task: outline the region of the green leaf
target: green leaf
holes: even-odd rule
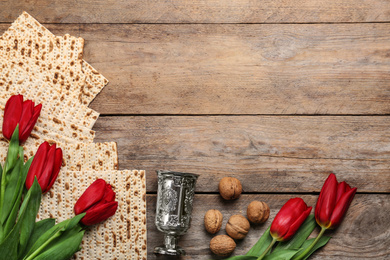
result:
[[[33,245],[41,236],[55,225],[55,219],[47,218],[49,219],[44,219],[40,221],[35,223],[34,228],[26,247],[24,252],[21,253],[27,252],[30,250]]]
[[[4,228],[4,233],[7,234],[10,232],[15,224],[16,219],[18,211],[19,211],[21,200],[24,189],[25,182],[27,174],[33,158],[30,158],[23,167],[22,172],[20,179],[21,180],[20,185],[18,189],[18,196],[16,199],[12,209],[10,213]]]
[[[32,255],[37,255],[41,253],[41,251],[45,251],[48,244],[48,241],[54,241],[59,237],[65,232],[68,231],[68,235],[72,230],[73,229],[82,229],[78,226],[75,226],[80,222],[81,218],[85,216],[85,212],[76,216],[71,219],[68,219],[59,223],[53,227],[48,230],[42,235],[39,238],[34,244],[23,259],[30,259]]]
[[[1,181],[3,170],[3,168],[1,164],[0,165],[0,181]]]
[[[12,209],[19,194],[18,189],[19,188],[22,181],[21,175],[21,169],[22,163],[20,159],[17,159],[17,160],[16,164],[11,173],[6,176],[7,181],[7,185],[5,186],[4,197],[4,202],[3,206],[1,210],[1,223],[3,226],[8,217]]]
[[[18,159],[19,149],[19,127],[18,125],[15,129],[10,141],[9,145],[8,152],[5,165],[5,172],[7,172],[14,167],[15,164],[17,159]]]
[[[315,218],[313,214],[310,214],[306,219],[293,237],[293,238],[287,241],[279,243],[275,248],[273,252],[278,252],[279,250],[292,249],[296,249],[300,248],[313,231],[317,224],[316,223]]]
[[[1,176],[0,195],[0,214],[3,215],[3,209],[5,202],[6,204],[5,197],[6,187],[8,183],[10,173],[14,167],[18,158],[19,144],[19,128],[18,125],[15,129],[10,141],[8,150],[7,157],[4,164],[4,168],[3,172]],[[5,236],[5,235],[1,229],[0,238],[0,242]]]
[[[21,225],[20,221],[19,223],[18,223],[14,226],[12,230],[5,238],[0,245],[0,252],[1,252],[0,256],[0,260],[10,260],[17,259],[17,253],[19,236],[19,232]]]
[[[25,208],[25,214],[17,221],[21,221],[22,223],[20,234],[20,238],[19,245],[20,243],[19,251],[24,252],[31,234],[34,228],[35,222],[40,205],[42,192],[36,177],[33,184],[27,193],[27,196],[30,196],[28,203]],[[24,202],[23,203],[21,209],[22,210]]]
[[[64,231],[71,229],[79,223],[82,218],[86,215],[86,213],[82,213],[78,215],[77,215],[71,219],[69,223],[64,227]]]
[[[81,249],[80,245],[85,231],[83,230],[80,232],[76,232],[62,240],[57,243],[55,243],[50,246],[44,251],[32,259],[37,260],[67,260],[71,258],[75,253]]]
[[[22,173],[24,177],[24,180],[26,180],[28,172],[34,158],[34,156],[33,156],[23,165],[23,169]]]
[[[256,256],[244,255],[240,255],[236,256],[233,256],[226,259],[224,260],[255,260],[259,257]]]
[[[48,230],[40,236],[38,240],[35,241],[35,242],[23,259],[25,259],[29,256],[31,255],[38,249],[48,240],[52,237],[56,235],[66,224],[70,222],[70,218],[66,220],[61,222],[57,224]]]
[[[270,230],[271,224],[266,231],[263,234],[254,246],[250,249],[246,255],[247,256],[260,256],[267,248],[271,243],[272,241],[273,240],[271,235],[270,234]]]
[[[304,260],[308,259],[315,251],[322,247],[326,245],[331,238],[331,237],[326,236],[322,236],[316,244],[309,252],[305,257]],[[311,245],[311,244],[315,239],[316,238],[311,238],[313,239],[306,240],[304,244],[302,245],[302,249],[303,251]]]
[[[0,245],[0,260],[10,260],[17,259],[17,254],[19,242],[20,235],[20,231],[22,227],[24,217],[26,213],[26,209],[28,209],[28,205],[32,197],[34,197],[35,193],[36,193],[36,189],[31,188],[24,199],[24,200],[21,207],[20,208],[18,216],[19,216],[17,223],[13,227],[11,231],[2,241]],[[40,188],[38,184],[38,191],[40,194]]]
[[[23,146],[19,146],[19,149],[18,154],[19,158],[23,159],[21,160],[24,161],[24,151]]]
[[[272,253],[264,257],[264,260],[289,260],[301,250],[284,249],[280,249],[280,250],[276,252],[272,252]]]

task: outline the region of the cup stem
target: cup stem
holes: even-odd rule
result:
[[[178,237],[174,235],[166,234],[164,234],[164,243],[167,250],[176,250],[177,248]]]

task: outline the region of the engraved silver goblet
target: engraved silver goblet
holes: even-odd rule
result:
[[[158,230],[164,233],[164,245],[155,247],[154,253],[158,254],[173,255],[184,255],[185,251],[177,245],[179,236],[185,234],[190,227],[192,208],[196,181],[199,175],[194,174],[169,171],[162,171],[157,171],[158,183],[156,214],[155,223]]]

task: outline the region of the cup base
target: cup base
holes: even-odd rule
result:
[[[176,247],[175,249],[168,249],[164,246],[158,246],[154,248],[154,252],[155,254],[170,255],[184,255],[186,254],[184,250],[180,247]]]

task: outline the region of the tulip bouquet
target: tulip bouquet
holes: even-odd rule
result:
[[[254,246],[250,249],[246,255],[236,256],[228,258],[230,260],[262,260],[283,259],[287,260],[291,259],[296,260],[308,259],[316,250],[326,245],[331,238],[323,235],[326,230],[336,228],[341,222],[355,195],[357,188],[352,188],[345,182],[338,183],[335,175],[333,173],[329,175],[322,188],[315,208],[315,215],[309,215],[313,207],[308,207],[306,203],[300,198],[293,198],[289,200],[283,205],[270,226]],[[308,238],[318,224],[321,227],[320,231],[316,238],[308,239]]]
[[[115,194],[111,186],[101,179],[96,180],[83,194],[74,206],[75,217],[56,224],[54,219],[46,219],[36,222],[36,218],[40,205],[42,195],[51,189],[59,173],[62,162],[62,149],[45,142],[40,145],[34,157],[24,162],[23,146],[20,145],[28,138],[40,114],[41,108],[40,104],[36,106],[31,100],[23,101],[23,95],[14,95],[7,102],[5,108],[2,131],[5,138],[9,140],[9,146],[6,160],[0,167],[0,260],[41,260],[45,259],[56,260],[65,260],[70,258],[79,250],[86,227],[101,222],[115,214],[118,204],[115,200]]]

